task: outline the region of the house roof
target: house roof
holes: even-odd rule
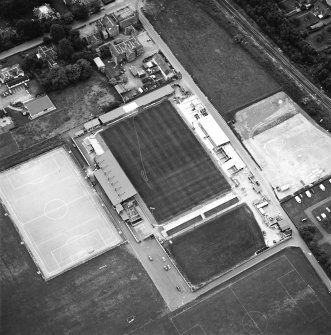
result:
[[[119,22],[124,20],[130,17],[135,15],[135,13],[131,6],[127,6],[122,8],[121,8],[114,12],[113,14],[115,17]]]
[[[171,71],[168,65],[164,59],[161,55],[157,53],[153,57],[153,61],[160,69],[165,75],[168,75]]]
[[[31,116],[36,115],[50,108],[55,109],[55,106],[47,95],[44,96],[40,97],[39,97],[33,100],[24,103],[25,107],[29,110],[29,113]]]
[[[24,83],[29,81],[30,80],[27,76],[24,76],[20,77],[8,80],[6,84],[8,88],[13,88],[11,87],[17,86]]]
[[[132,37],[127,40],[117,43],[116,44],[116,39],[111,45],[111,50],[114,54],[116,57],[116,55],[120,55],[126,53],[131,53],[135,51],[136,49],[141,48],[142,48],[142,44],[134,37]]]

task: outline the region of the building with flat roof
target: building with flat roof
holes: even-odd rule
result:
[[[19,64],[16,64],[10,67],[0,68],[0,83],[4,84],[9,81],[13,79],[19,78],[24,76],[24,72],[21,68]]]
[[[24,105],[27,110],[30,119],[34,119],[38,117],[56,109],[56,108],[50,99],[46,94],[45,96],[39,97],[24,103]]]
[[[11,89],[18,86],[22,85],[30,81],[29,77],[25,76],[21,76],[23,77],[19,77],[12,79],[8,80],[6,83],[8,89]]]
[[[112,60],[116,63],[114,64],[118,64],[122,62],[131,62],[135,60],[136,58],[144,53],[144,49],[142,45],[135,37],[132,37],[124,41],[120,40],[115,40],[114,42],[110,43],[109,48],[112,55]]]
[[[117,161],[113,155],[110,150],[106,150],[104,153],[95,157],[95,161],[99,168],[99,169],[94,172],[95,177],[114,206],[115,206],[132,197],[137,194],[137,192]]]
[[[112,13],[116,21],[119,25],[122,30],[131,25],[136,25],[139,21],[138,14],[136,10],[135,10],[130,6],[126,6],[124,7],[119,9]]]

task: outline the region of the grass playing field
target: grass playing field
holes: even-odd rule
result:
[[[263,235],[255,219],[253,214],[247,205],[243,205],[233,209],[190,232],[173,239],[171,244],[167,246],[175,260],[178,266],[184,274],[193,285],[198,285],[209,281],[214,277],[252,256],[258,250],[265,246]]]
[[[11,133],[9,132],[1,134],[0,135],[0,160],[2,160],[9,156],[13,155],[14,154],[19,151],[17,144],[13,138]]]
[[[326,288],[320,280],[300,249],[292,249],[285,250],[266,260],[262,263],[246,271],[234,279],[224,284],[205,296],[197,302],[181,310],[147,325],[134,332],[134,335],[216,335],[259,335],[263,334],[274,335],[319,335],[331,333],[331,298]]]
[[[134,257],[132,249],[127,245],[122,245],[95,258],[86,263],[67,272],[47,282],[37,275],[35,266],[25,247],[20,245],[20,239],[9,217],[4,216],[0,205],[0,217],[1,239],[0,247],[1,309],[0,333],[8,335],[24,334],[29,335],[63,334],[82,335],[126,334],[137,327],[140,327],[151,320],[161,316],[168,311],[162,298],[139,261]],[[135,322],[129,325],[126,319],[131,316],[135,316]]]
[[[148,15],[149,19],[157,31],[175,55],[191,75],[198,85],[209,98],[224,118],[231,119],[235,110],[271,94],[279,89],[279,85],[265,72],[263,68],[250,57],[234,40],[223,27],[199,7],[199,3],[206,3],[205,7],[209,6],[208,1],[182,0],[148,0],[146,8],[156,7],[160,8],[155,15]],[[224,19],[225,26],[230,27],[226,19]]]
[[[194,207],[203,202],[225,192],[230,190],[230,185],[214,164],[198,141],[187,127],[184,122],[176,112],[170,102],[166,101],[158,105],[110,127],[100,134],[147,205],[152,211],[157,221],[162,223],[179,214]]]

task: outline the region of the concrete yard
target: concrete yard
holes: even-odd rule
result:
[[[45,279],[49,279],[119,244],[122,240],[117,231],[110,221],[98,200],[97,196],[88,185],[76,167],[74,162],[63,148],[58,148],[9,170],[0,173],[0,197],[35,262],[42,272]]]
[[[331,172],[331,137],[326,133],[322,131],[313,124],[300,113],[300,107],[293,102],[288,96],[281,92],[251,106],[237,113],[235,128],[242,138],[244,144],[261,168],[266,177],[274,188],[289,185],[288,189],[283,191],[277,192],[278,198],[283,198],[307,185],[312,183],[323,177],[328,176]]]

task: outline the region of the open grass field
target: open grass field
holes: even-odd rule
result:
[[[237,44],[224,28],[220,26],[217,22],[199,7],[198,2],[193,0],[169,0],[165,1],[149,0],[145,6],[147,13],[152,13],[148,17],[157,31],[202,90],[210,99],[222,116],[228,120],[232,118],[235,110],[271,94],[279,89],[279,85]]]
[[[9,156],[13,155],[14,154],[19,151],[17,144],[14,139],[11,133],[9,132],[1,134],[0,135],[0,160],[2,160]]]
[[[171,103],[166,101],[132,117],[109,127],[101,133],[103,139],[149,208],[158,222],[162,223],[218,195],[230,190],[230,186],[225,178],[218,169],[200,144],[177,113]]]
[[[187,233],[172,239],[173,243],[168,245],[167,247],[181,271],[193,285],[199,285],[209,281],[214,277],[228,270],[237,264],[249,258],[258,250],[265,246],[263,235],[255,219],[253,214],[247,205],[243,205],[233,209],[203,225]]]
[[[52,92],[48,95],[58,110],[49,114],[31,121],[12,131],[13,135],[19,146],[20,150],[26,149],[42,141],[50,138],[56,135],[61,134],[105,112],[110,110],[119,104],[120,99],[116,92],[108,83],[106,78],[100,72],[94,71],[92,75],[87,81],[78,83],[58,92]]]
[[[312,213],[314,216],[315,217],[319,216],[321,219],[320,225],[322,226],[327,233],[331,234],[331,213],[326,209],[327,207],[330,211],[331,209],[331,195],[328,199],[316,208],[312,210]],[[326,218],[323,218],[321,214],[324,213],[326,216]]]
[[[1,251],[0,267],[1,289],[1,311],[0,334],[15,335],[21,334],[30,335],[61,334],[86,335],[124,334],[162,315],[168,311],[163,300],[139,261],[133,256],[133,252],[129,245],[122,245],[95,258],[47,282],[37,275],[35,266],[25,247],[20,245],[20,239],[9,217],[3,215],[3,211],[0,207]],[[128,324],[126,319],[134,314],[136,321],[132,324]]]
[[[70,157],[63,148],[59,148],[0,174],[0,196],[25,243],[32,254],[45,279],[49,279],[119,244],[122,240],[97,198],[83,178]]]
[[[135,331],[133,335],[216,335],[259,335],[263,334],[270,335],[314,335],[329,334],[331,330],[331,298],[326,288],[320,280],[307,260],[300,250],[294,248],[285,250],[275,255],[256,266],[244,272],[233,280],[227,282],[191,305],[147,325]]]

